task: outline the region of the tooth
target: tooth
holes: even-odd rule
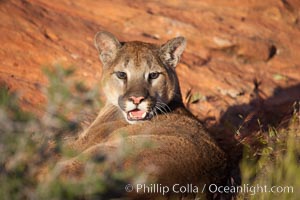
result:
[[[132,118],[133,117],[131,112],[129,112],[129,116]]]
[[[142,118],[145,118],[147,113],[145,111],[144,114],[143,113]]]

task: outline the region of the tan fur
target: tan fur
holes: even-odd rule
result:
[[[135,159],[127,159],[124,163],[125,167],[136,166],[140,170],[146,172],[159,183],[171,186],[176,183],[183,184],[191,184],[200,185],[212,183],[221,184],[226,177],[228,164],[227,157],[207,131],[205,131],[202,125],[183,105],[181,98],[179,83],[174,69],[185,46],[185,42],[180,37],[180,41],[174,40],[161,47],[162,46],[139,42],[129,42],[122,45],[114,38],[107,44],[104,42],[113,36],[104,32],[104,39],[100,37],[100,42],[96,39],[96,46],[99,51],[99,56],[103,64],[103,80],[104,90],[107,96],[108,101],[96,119],[88,129],[75,141],[69,146],[81,153],[80,155],[71,160],[62,162],[67,171],[73,173],[78,173],[85,163],[77,161],[81,155],[92,156],[97,153],[101,153],[113,157],[117,150],[121,144],[122,136],[125,132],[127,145],[135,146],[142,141],[148,141],[155,146],[148,149],[144,149],[136,147],[136,151],[134,155]],[[129,89],[134,93],[138,92],[141,87],[154,91],[159,94],[160,100],[167,105],[162,112],[148,120],[138,122],[131,124],[125,119],[123,111],[116,102],[119,95],[126,93]],[[126,69],[131,76],[148,73],[150,67],[162,72],[162,77],[153,85],[149,86],[148,82],[138,78],[131,82],[129,77],[125,87],[112,75],[113,71]],[[116,47],[111,51],[101,49],[99,45],[110,45],[116,41]],[[151,106],[151,101],[146,99],[147,106]],[[124,63],[129,66],[124,68]],[[175,56],[174,60],[169,59],[173,57]],[[150,166],[155,167],[149,170]]]

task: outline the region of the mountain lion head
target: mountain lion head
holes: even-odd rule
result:
[[[131,123],[147,120],[151,120],[155,115],[171,111],[168,105],[172,102],[182,102],[181,97],[178,80],[176,75],[175,68],[186,45],[186,40],[182,37],[178,37],[170,40],[166,43],[162,45],[153,44],[135,41],[129,42],[119,42],[111,33],[105,32],[98,32],[95,37],[95,45],[98,51],[99,57],[103,67],[103,73],[102,77],[103,89],[108,102],[118,107],[122,112],[126,120]]]

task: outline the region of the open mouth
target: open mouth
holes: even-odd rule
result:
[[[127,119],[132,121],[145,120],[147,119],[148,115],[149,114],[145,111],[144,111],[137,109],[136,109],[129,111],[127,114]]]

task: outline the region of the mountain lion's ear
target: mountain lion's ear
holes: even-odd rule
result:
[[[121,44],[120,43],[113,34],[109,33],[110,32],[100,31],[102,32],[98,32],[95,36],[94,43],[96,48],[97,48],[99,55],[99,57],[103,65],[105,66],[113,61],[115,58],[119,48],[120,48]]]
[[[159,55],[160,57],[160,58],[165,65],[170,66],[175,68],[178,63],[180,59],[180,57],[184,50],[186,46],[186,39],[183,37],[178,37],[173,39],[168,41],[168,42],[161,46]]]

